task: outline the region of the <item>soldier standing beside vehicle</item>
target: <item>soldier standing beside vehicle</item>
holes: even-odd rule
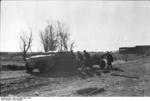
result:
[[[113,56],[108,52],[106,53],[107,65],[107,69],[113,69],[112,64],[113,60]]]
[[[85,64],[85,69],[87,69],[87,67],[91,67],[90,62],[90,54],[88,53],[84,50],[83,52],[84,52]]]
[[[77,54],[78,60],[77,58],[78,64],[78,68],[84,69],[83,68],[85,67],[84,62],[84,56],[79,52],[77,52]]]

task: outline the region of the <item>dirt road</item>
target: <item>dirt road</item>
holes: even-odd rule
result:
[[[112,71],[109,73],[102,73],[101,77],[96,75],[92,77],[87,77],[84,79],[77,75],[71,76],[67,76],[67,75],[62,77],[58,76],[54,77],[50,76],[40,76],[27,74],[25,71],[2,71],[1,74],[1,84],[0,82],[1,90],[1,96],[15,95],[18,96],[84,96],[82,95],[78,95],[76,91],[81,89],[88,88],[92,87],[103,88],[106,90],[104,91],[96,94],[90,95],[88,96],[150,96],[150,57],[144,57],[146,58],[137,59],[132,61],[117,63],[113,66],[121,69],[125,72],[116,71]]]

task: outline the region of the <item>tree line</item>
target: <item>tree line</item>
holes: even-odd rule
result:
[[[58,21],[54,23],[48,23],[43,31],[40,31],[39,35],[41,43],[43,47],[43,50],[46,52],[52,51],[50,52],[59,51],[73,51],[73,50],[75,46],[75,41],[71,41],[69,30],[69,28],[63,23],[59,21]],[[20,41],[21,39],[20,47],[22,54],[23,60],[26,61],[27,53],[31,48],[32,46],[33,38],[32,31],[30,28],[30,32],[29,35],[31,36],[27,36],[27,33],[23,32],[20,35]]]

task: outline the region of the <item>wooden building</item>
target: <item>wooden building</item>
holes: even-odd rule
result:
[[[120,47],[119,49],[119,53],[122,54],[135,54],[139,55],[146,54],[150,54],[150,45],[138,45],[134,47]]]

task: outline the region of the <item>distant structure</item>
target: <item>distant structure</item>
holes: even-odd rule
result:
[[[120,47],[119,49],[119,53],[122,54],[135,54],[140,55],[145,54],[149,55],[150,53],[150,45],[138,45],[134,47]]]

